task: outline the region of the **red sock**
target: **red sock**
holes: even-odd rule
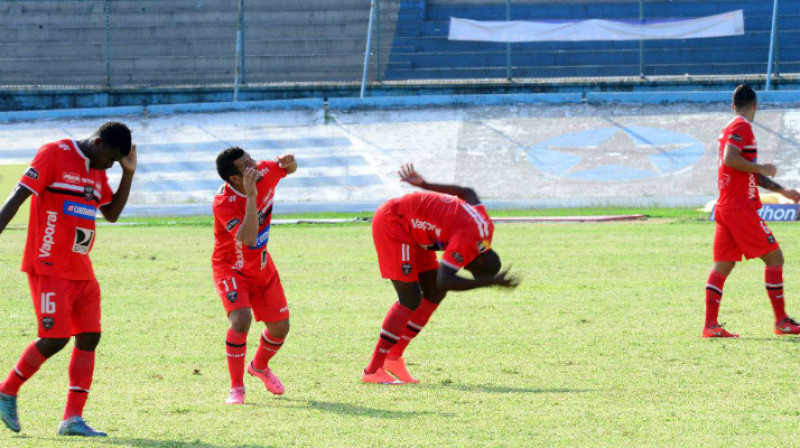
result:
[[[415,338],[427,324],[431,316],[438,307],[438,304],[431,302],[423,297],[417,309],[413,313],[407,323],[400,341],[392,347],[388,355],[388,359],[395,360],[401,358],[406,348],[414,337]]]
[[[244,386],[243,378],[244,378],[247,333],[241,333],[229,328],[227,332],[225,343],[228,367],[231,380],[231,388]]]
[[[788,317],[784,308],[784,294],[783,287],[782,266],[765,266],[765,286],[774,311],[776,322],[779,322]]]
[[[63,420],[77,416],[81,416],[88,397],[93,377],[93,373],[95,362],[95,352],[82,350],[77,348],[73,348],[69,366],[69,387]]]
[[[399,302],[395,302],[387,314],[383,322],[379,339],[369,364],[365,370],[366,373],[371,374],[381,367],[392,346],[393,346],[400,340],[402,332],[413,312],[412,310],[403,306]]]
[[[706,309],[705,326],[710,328],[718,325],[718,316],[725,280],[728,277],[712,269],[707,281],[706,290]]]
[[[268,329],[265,329],[261,336],[259,346],[256,354],[253,360],[253,367],[258,370],[264,371],[268,367],[268,362],[280,349],[285,339],[277,338],[270,335]]]
[[[9,373],[6,379],[0,386],[0,393],[12,396],[17,396],[19,390],[23,383],[39,370],[40,366],[48,359],[41,354],[36,346],[36,342],[33,342],[24,350],[15,366]]]

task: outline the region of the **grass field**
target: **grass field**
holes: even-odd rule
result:
[[[763,286],[763,268],[759,261],[739,265],[726,285],[721,320],[744,337],[737,340],[701,340],[704,285],[709,270],[713,227],[690,210],[651,212],[656,218],[645,222],[551,225],[499,224],[493,246],[525,281],[513,293],[494,289],[451,294],[405,355],[422,384],[395,387],[361,385],[359,376],[375,344],[381,320],[394,298],[391,286],[379,278],[368,224],[274,226],[269,244],[284,283],[292,312],[292,333],[272,366],[288,388],[284,397],[272,397],[257,380],[247,376],[248,405],[233,408],[222,405],[228,386],[223,345],[226,319],[211,284],[209,260],[213,236],[207,219],[190,220],[186,225],[158,225],[168,220],[149,221],[150,225],[100,228],[93,258],[104,293],[104,335],[85,419],[111,436],[99,442],[55,437],[66,394],[67,351],[56,356],[20,391],[22,434],[0,429],[0,447],[164,447],[359,446],[507,446],[686,446],[796,446],[800,431],[800,408],[797,404],[800,338],[772,336],[772,315]],[[26,232],[14,227],[0,236],[0,333],[0,374],[4,375],[36,332],[25,276],[17,270]],[[773,228],[788,259],[785,279],[789,312],[800,316],[800,236],[794,224],[774,224]],[[251,331],[249,359],[257,342],[257,331]]]

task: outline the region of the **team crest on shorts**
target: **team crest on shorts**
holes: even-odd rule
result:
[[[402,271],[404,274],[405,275],[410,275],[410,274],[412,270],[412,265],[409,263],[404,263],[401,267]]]
[[[232,303],[236,302],[236,301],[238,298],[238,292],[236,291],[229,291],[226,295],[227,300],[228,300]]]
[[[775,243],[775,239],[773,235],[769,235],[767,238],[768,243],[771,245]]]
[[[48,316],[49,317],[46,317],[42,318],[42,326],[45,330],[49,330],[53,327],[54,323],[54,319],[53,318]]]
[[[458,263],[463,263],[463,258],[461,254],[457,252],[453,252],[452,255],[453,259]]]
[[[92,186],[91,185],[88,185],[84,186],[84,192],[83,196],[87,201],[92,199],[94,194],[94,190]]]

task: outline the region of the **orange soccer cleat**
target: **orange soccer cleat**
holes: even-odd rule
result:
[[[392,376],[386,372],[383,368],[378,368],[374,373],[370,374],[366,373],[366,371],[362,371],[362,382],[367,383],[377,384],[398,385],[403,384],[403,382],[397,380]]]
[[[395,360],[388,359],[388,358],[384,361],[383,368],[389,373],[395,376],[396,378],[405,383],[410,383],[414,384],[419,383],[419,380],[413,377],[408,371],[403,358],[402,357]]]
[[[796,321],[788,317],[775,324],[774,332],[779,335],[795,334],[800,334],[800,324]]]
[[[738,334],[731,333],[724,329],[722,325],[718,325],[713,327],[704,327],[702,334],[702,337],[707,338],[718,338],[739,337]]]

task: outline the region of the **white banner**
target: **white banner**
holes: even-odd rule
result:
[[[744,35],[743,10],[738,10],[717,15],[685,20],[668,20],[645,24],[595,19],[562,23],[525,21],[477,21],[450,17],[449,40],[503,42],[572,41],[604,40],[608,41],[703,38]]]

